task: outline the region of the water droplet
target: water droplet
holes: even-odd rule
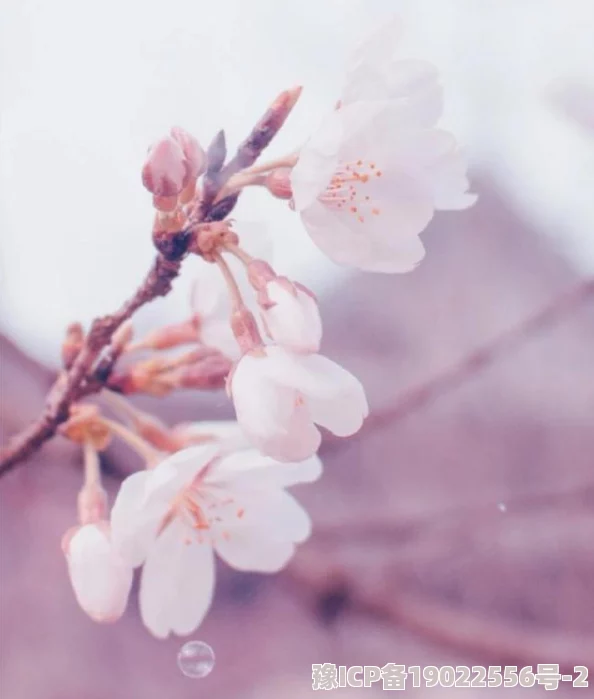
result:
[[[502,512],[506,512],[507,510],[507,505],[504,503],[498,503],[497,508]]]
[[[177,659],[178,666],[184,675],[191,678],[205,678],[212,670],[215,663],[215,655],[213,649],[206,643],[199,641],[190,641],[183,645],[178,654]]]

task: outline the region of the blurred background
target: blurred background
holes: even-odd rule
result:
[[[314,534],[282,575],[242,575],[222,567],[215,605],[195,637],[210,643],[217,656],[215,670],[203,681],[183,678],[174,661],[182,640],[156,641],[142,628],[133,600],[125,617],[113,627],[96,626],[75,606],[59,545],[62,534],[73,522],[81,456],[59,438],[0,482],[0,639],[2,646],[0,689],[11,699],[110,699],[210,696],[224,699],[310,696],[311,664],[512,665],[558,663],[567,668],[594,662],[594,293],[594,134],[574,97],[594,88],[594,4],[589,0],[328,0],[285,3],[263,0],[77,3],[72,0],[3,0],[0,27],[0,239],[1,419],[4,439],[37,415],[56,368],[65,325],[111,311],[133,290],[151,262],[151,206],[138,174],[148,144],[175,123],[207,142],[224,126],[230,145],[240,141],[276,93],[296,83],[306,86],[300,104],[269,153],[279,155],[303,141],[336,98],[347,53],[366,33],[398,11],[409,25],[402,55],[427,58],[440,66],[446,91],[445,125],[466,147],[479,202],[471,211],[438,215],[423,237],[429,254],[413,274],[390,277],[350,274],[323,259],[287,206],[254,192],[242,198],[234,216],[264,228],[275,244],[275,268],[310,285],[320,296],[325,324],[324,352],[354,372],[367,388],[373,415],[357,438],[324,443],[325,474],[319,483],[295,490],[314,520]],[[182,399],[141,403],[169,421],[231,415],[225,395],[187,395]],[[184,317],[195,266],[189,264],[172,294],[140,312],[139,330]],[[104,463],[112,492],[129,467],[127,451],[110,449]],[[535,695],[545,689],[490,689],[493,696]],[[431,690],[425,693],[474,696],[479,690]]]

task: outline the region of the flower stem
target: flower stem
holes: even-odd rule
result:
[[[101,475],[99,458],[98,453],[92,442],[90,440],[86,440],[83,445],[84,457],[84,481],[86,486],[100,484],[101,482]]]
[[[238,284],[229,266],[220,254],[218,254],[213,257],[222,274],[228,289],[232,302],[233,307],[236,309],[240,309],[245,306]]]
[[[132,421],[133,422],[144,417],[144,413],[138,409],[122,396],[108,389],[102,392],[101,397],[105,399],[111,409],[119,416]]]
[[[147,468],[153,468],[162,458],[162,454],[156,449],[151,446],[148,442],[128,428],[115,421],[106,418],[102,418],[102,422],[115,434],[118,436],[144,460],[147,462]]]
[[[251,255],[250,255],[244,250],[236,245],[232,244],[227,244],[225,250],[238,259],[246,266],[250,264],[254,259]]]
[[[241,174],[252,175],[266,173],[273,169],[281,167],[287,167],[291,168],[295,166],[298,160],[299,155],[298,151],[284,156],[280,158],[262,163],[243,171]]]

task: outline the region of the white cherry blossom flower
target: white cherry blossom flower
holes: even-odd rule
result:
[[[316,424],[323,426],[338,436],[349,436],[358,431],[368,413],[368,405],[362,385],[353,375],[332,361],[318,354],[296,354],[277,346],[267,346],[245,354],[236,365],[230,376],[229,390],[235,406],[238,421],[247,435],[262,452],[280,461],[297,461],[308,458],[318,450],[322,436]]]
[[[466,193],[467,184],[463,161],[453,137],[447,132],[435,129],[415,128],[405,125],[402,111],[396,102],[379,100],[372,102],[358,102],[331,113],[301,152],[300,158],[292,173],[294,204],[314,242],[336,263],[379,272],[404,272],[414,268],[424,257],[424,248],[418,236],[431,220],[435,209],[452,209],[465,208],[475,201],[474,196]]]
[[[108,522],[97,522],[79,527],[67,533],[63,545],[67,561],[69,575],[76,598],[82,609],[93,619],[98,622],[111,622],[119,619],[125,610],[133,578],[133,569],[126,562],[114,547],[111,541]]]
[[[336,263],[377,272],[406,272],[414,268],[424,257],[424,248],[418,236],[430,222],[436,209],[467,209],[477,198],[468,192],[465,161],[452,134],[434,127],[442,112],[442,95],[436,68],[424,61],[393,59],[397,30],[390,24],[367,41],[353,56],[339,107],[328,115],[300,152],[299,159],[291,174],[293,202],[314,242]]]
[[[295,545],[309,537],[311,527],[308,515],[284,488],[317,479],[321,472],[321,464],[317,456],[301,463],[280,464],[253,449],[220,455],[217,446],[204,445],[185,449],[167,458],[153,470],[134,474],[123,482],[112,512],[112,529],[115,543],[131,565],[143,564],[140,591],[140,609],[143,622],[156,637],[164,638],[171,634],[188,635],[198,627],[211,605],[215,579],[214,552],[235,569],[274,573],[284,567],[294,552]]]
[[[265,328],[270,338],[276,343],[297,352],[315,352],[319,350],[322,334],[322,324],[318,304],[312,292],[302,285],[293,283],[285,278],[277,277],[267,282],[265,289],[266,302],[262,304],[261,314]]]

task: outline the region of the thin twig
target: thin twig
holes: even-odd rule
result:
[[[220,254],[217,254],[214,259],[223,277],[234,309],[238,309],[244,307],[244,302],[237,282],[228,264]]]
[[[190,240],[189,231],[181,231],[164,239],[154,240],[159,252],[145,280],[134,294],[116,313],[95,320],[80,352],[70,368],[59,376],[48,395],[44,411],[34,422],[14,437],[0,453],[0,476],[29,456],[56,433],[58,426],[68,418],[70,407],[81,398],[101,390],[108,378],[114,362],[107,358],[104,364],[95,365],[104,349],[108,347],[116,330],[141,307],[160,296],[165,296],[171,289],[173,280],[177,277]],[[255,125],[247,139],[241,144],[234,158],[207,182],[198,220],[207,221],[221,220],[226,217],[235,204],[238,195],[214,204],[217,194],[231,176],[253,164],[282,126],[299,97],[300,88],[281,93],[260,121]]]

